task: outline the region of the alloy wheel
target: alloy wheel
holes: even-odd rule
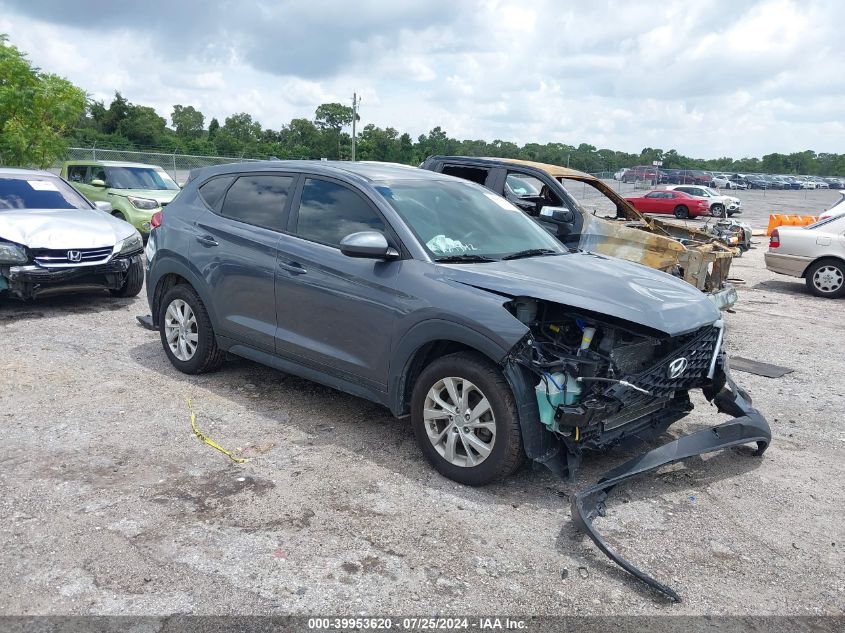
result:
[[[496,421],[490,404],[487,398],[476,385],[463,378],[457,377],[445,377],[435,383],[426,395],[423,416],[426,434],[433,447],[450,464],[461,467],[473,467],[482,463],[492,452],[496,437]]]
[[[818,268],[813,275],[813,285],[820,291],[826,293],[833,293],[840,289],[845,281],[845,277],[843,277],[843,273],[838,267],[830,265],[826,265]]]
[[[198,330],[196,317],[190,305],[181,299],[175,299],[168,305],[165,315],[164,322],[165,334],[168,346],[175,357],[181,361],[189,361],[196,352],[198,341]]]

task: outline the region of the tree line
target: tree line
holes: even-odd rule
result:
[[[351,158],[353,108],[340,103],[325,103],[316,107],[313,118],[295,118],[278,129],[266,128],[248,113],[234,113],[222,120],[207,117],[192,105],[175,104],[169,114],[171,124],[152,107],[133,103],[117,91],[110,103],[88,99],[84,91],[62,78],[34,67],[24,53],[8,42],[6,35],[0,35],[0,164],[26,166],[48,166],[60,159],[68,146],[153,150],[169,153],[251,158],[308,159],[324,158],[346,160]],[[576,146],[563,143],[528,143],[521,145],[505,140],[458,140],[438,126],[414,139],[409,133],[369,123],[363,126],[357,136],[356,159],[417,164],[434,154],[516,158],[572,167],[586,172],[613,172],[621,168],[661,161],[664,168],[693,169],[746,173],[789,173],[813,175],[845,175],[845,154],[801,152],[735,159],[730,157],[706,159],[684,156],[674,149],[644,148],[638,153],[623,152],[582,143]]]

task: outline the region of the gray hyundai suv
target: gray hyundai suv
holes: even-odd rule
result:
[[[693,409],[687,392],[698,387],[712,400],[726,383],[726,358],[721,349],[724,328],[718,310],[698,290],[667,274],[622,260],[569,250],[509,202],[477,184],[406,166],[377,163],[277,161],[216,167],[197,171],[176,199],[157,218],[147,248],[147,292],[153,320],[172,365],[187,374],[216,370],[229,352],[385,405],[398,417],[409,415],[422,451],[438,471],[459,482],[476,486],[510,474],[528,457],[572,475],[583,452],[605,448],[628,436],[659,433]]]
[[[699,290],[677,278],[631,262],[570,250],[509,202],[477,184],[429,171],[391,164],[274,161],[207,168],[194,173],[182,192],[154,220],[147,248],[147,290],[153,328],[159,331],[165,353],[178,370],[192,374],[218,369],[229,352],[385,405],[398,417],[409,416],[421,451],[440,473],[463,484],[481,485],[514,472],[527,457],[571,479],[583,454],[612,447],[627,438],[654,438],[694,408],[688,393],[696,388],[732,419],[671,441],[612,470],[597,484],[571,497],[573,519],[606,554],[636,576],[674,599],[677,594],[618,556],[590,524],[608,491],[619,482],[689,456],[754,441],[761,455],[772,438],[767,422],[730,378],[719,311]]]

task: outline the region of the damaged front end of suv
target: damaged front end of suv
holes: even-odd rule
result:
[[[626,561],[609,546],[593,527],[592,518],[604,512],[604,501],[609,490],[621,482],[682,459],[739,444],[756,443],[758,456],[767,448],[772,434],[764,417],[752,407],[750,397],[731,380],[727,354],[723,352],[724,325],[721,318],[686,331],[667,332],[609,316],[528,297],[516,297],[504,306],[530,330],[505,360],[505,371],[514,379],[518,374],[535,389],[537,425],[545,431],[542,452],[533,458],[557,474],[572,481],[584,454],[614,447],[631,438],[652,441],[693,410],[690,392],[700,388],[708,401],[733,419],[666,444],[635,458],[604,475],[599,483],[571,497],[573,520],[603,552],[631,574],[675,600],[681,600],[676,592]]]

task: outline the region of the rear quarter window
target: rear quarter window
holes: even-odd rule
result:
[[[293,177],[280,175],[246,175],[238,178],[226,193],[220,213],[224,217],[277,231],[284,231],[286,219],[285,210],[287,199],[293,184]]]
[[[217,177],[209,180],[200,186],[198,190],[200,196],[205,203],[212,209],[218,209],[221,202],[228,188],[234,180],[234,177]]]

